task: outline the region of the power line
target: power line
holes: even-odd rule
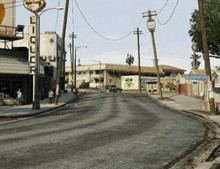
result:
[[[74,4],[73,0],[72,1],[72,19],[73,31],[74,33]]]
[[[59,10],[57,10],[57,14],[55,26],[55,33],[57,29],[57,25],[59,16]],[[60,6],[60,0],[58,2],[58,6]]]
[[[114,41],[118,41],[123,39],[127,37],[133,33],[133,32],[139,25],[142,21],[143,18],[141,18],[141,19],[137,26],[130,32],[126,35],[121,38],[117,39],[110,39],[103,36],[96,31],[90,24],[87,20],[83,13],[82,12],[77,1],[78,0],[75,0],[76,4],[78,9],[85,21],[88,25],[93,31],[95,33],[99,36],[106,40]]]
[[[7,2],[7,3],[3,3],[3,4],[11,4],[12,3],[14,4],[14,3],[23,2],[23,1],[16,1],[16,2]],[[2,4],[2,3],[1,3]]]
[[[12,8],[16,7],[23,6],[23,3],[22,5],[18,5],[9,7],[4,8],[6,9]]]
[[[157,14],[158,14],[164,9],[167,4],[169,0],[167,0],[165,4]]]
[[[159,20],[158,17],[156,17],[160,25],[166,25],[172,17],[175,11],[177,6],[178,6],[179,0],[177,0],[177,2],[169,18],[166,22],[162,24]]]

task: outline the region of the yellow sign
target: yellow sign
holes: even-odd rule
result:
[[[26,9],[34,13],[37,12],[41,11],[46,5],[46,2],[43,0],[24,0],[23,4]]]
[[[1,0],[0,3],[0,32],[1,36],[3,34],[7,36],[7,35],[10,36],[14,35],[14,29],[11,27],[14,27],[14,21],[16,17],[15,16],[15,0],[10,0],[10,2],[7,1],[9,0]],[[9,28],[10,27],[12,28]]]

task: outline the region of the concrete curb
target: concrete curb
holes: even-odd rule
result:
[[[65,106],[71,102],[76,100],[77,99],[82,95],[78,94],[75,98],[71,99],[65,103],[64,103],[60,105],[54,106],[56,107],[49,108],[45,110],[40,111],[33,113],[27,114],[23,114],[15,115],[17,114],[10,115],[4,114],[6,115],[0,115],[0,118],[11,118],[9,117],[13,118],[17,118],[30,117],[34,116],[48,112],[61,108]]]

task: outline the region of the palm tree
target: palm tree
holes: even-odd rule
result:
[[[134,57],[130,54],[127,54],[126,62],[130,67],[131,63],[132,65],[134,61]]]

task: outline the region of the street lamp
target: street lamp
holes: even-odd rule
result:
[[[62,7],[58,7],[56,8],[49,8],[45,10],[43,10],[39,15],[37,10],[35,11],[34,12],[36,20],[36,29],[35,46],[35,79],[34,81],[35,85],[34,100],[32,109],[36,110],[40,109],[39,97],[38,86],[38,74],[39,64],[40,48],[40,16],[45,12],[49,10],[55,9],[60,10],[64,9]]]
[[[83,48],[87,48],[87,46],[77,46],[79,47],[75,47],[75,55],[74,68],[74,88],[76,88],[76,51],[80,48],[85,47]]]
[[[98,62],[100,66],[99,75],[100,73],[99,85],[100,93],[101,91],[101,61],[93,60],[94,62]]]
[[[155,15],[157,14],[151,14],[151,12],[152,11],[148,10],[148,15],[147,15],[149,18],[147,22],[147,24],[148,28],[151,33],[152,42],[154,54],[155,64],[157,72],[157,74],[158,88],[161,100],[163,98],[162,93],[160,79],[158,64],[158,62],[156,48],[154,34],[154,33],[156,26],[155,21],[150,17]],[[142,17],[147,17],[145,16],[144,16]]]

